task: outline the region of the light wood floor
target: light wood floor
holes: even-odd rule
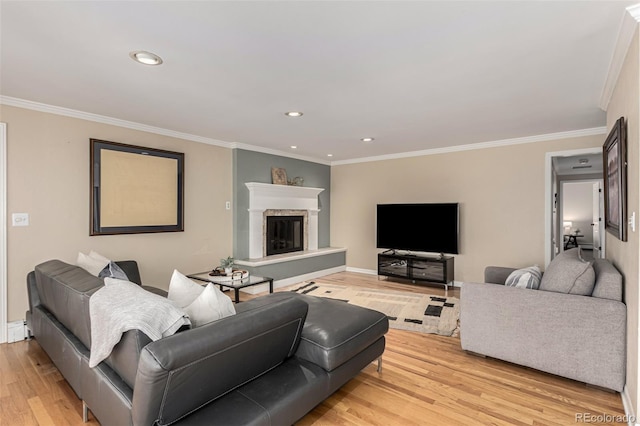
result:
[[[577,414],[624,416],[620,394],[589,387],[584,384],[493,359],[477,357],[463,352],[458,338],[427,335],[391,329],[387,335],[387,344],[383,359],[383,370],[378,374],[374,363],[297,423],[301,425],[466,425],[479,424],[504,425],[575,425]],[[81,425],[81,403],[36,341],[0,345],[0,425]],[[443,295],[442,287],[425,287],[379,280],[374,276],[343,272],[315,280]],[[459,297],[459,289],[449,290],[449,296]],[[92,416],[89,424],[99,424]],[[253,297],[243,294],[244,300]]]

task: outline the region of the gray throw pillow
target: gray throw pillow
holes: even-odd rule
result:
[[[564,252],[555,257],[553,261],[548,266],[541,281],[539,289],[545,291],[549,291],[569,294],[586,295],[591,295],[595,284],[595,272],[591,263],[580,259],[579,254],[579,250],[576,248]]]
[[[108,265],[99,273],[98,277],[101,278],[106,278],[106,277],[129,281],[129,280],[125,272],[114,262],[110,261]]]
[[[541,279],[541,273],[540,268],[536,265],[533,266],[516,270],[511,273],[507,278],[505,282],[506,286],[529,289],[538,289],[540,285]]]

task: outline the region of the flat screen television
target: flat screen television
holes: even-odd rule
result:
[[[454,254],[459,254],[459,203],[443,203],[441,204],[377,204],[377,248],[387,249]]]

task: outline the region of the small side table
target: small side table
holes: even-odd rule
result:
[[[219,286],[221,290],[225,287],[234,290],[235,303],[240,303],[239,296],[239,290],[242,288],[253,286],[265,283],[269,283],[269,293],[273,293],[273,278],[267,277],[263,277],[251,275],[245,279],[232,281],[227,281],[215,280],[219,277],[209,275],[210,271],[198,273],[186,276],[189,278],[208,283],[212,283]]]
[[[565,251],[566,250],[570,247],[568,246],[578,247],[577,238],[580,237],[580,238],[584,237],[584,235],[576,234],[565,234],[564,236],[566,239],[564,246]]]

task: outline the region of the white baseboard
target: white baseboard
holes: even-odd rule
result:
[[[274,289],[285,287],[305,281],[340,272],[344,272],[346,268],[345,265],[313,272],[301,275],[274,281]],[[251,294],[256,294],[264,292],[268,292],[269,288],[267,283],[240,289],[243,292]]]
[[[377,275],[377,270],[364,269],[360,268],[348,267],[346,269],[347,272],[352,272],[365,274],[370,275]]]
[[[11,343],[25,340],[27,337],[26,324],[24,320],[18,320],[20,321],[15,321],[8,323],[8,330],[7,343]]]
[[[285,287],[298,283],[318,278],[335,273],[347,271],[348,272],[360,273],[370,275],[377,275],[377,270],[364,269],[342,266],[331,268],[310,273],[274,281],[274,289]],[[243,292],[254,295],[268,291],[268,284],[262,284],[240,289]],[[453,283],[453,287],[461,287],[463,282],[454,281]]]
[[[621,394],[622,403],[624,408],[625,416],[628,426],[638,426],[637,419],[634,412],[633,405],[630,399],[627,386],[625,385]]]

